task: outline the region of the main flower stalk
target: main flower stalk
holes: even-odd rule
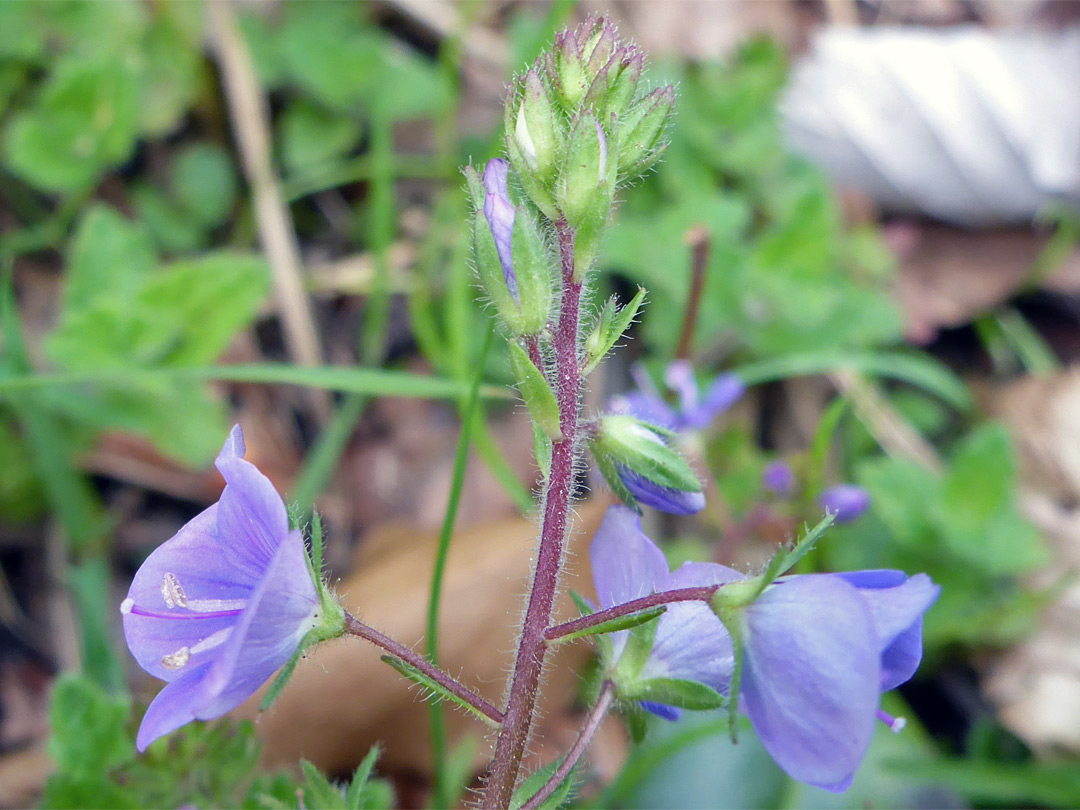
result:
[[[546,651],[545,632],[549,625],[562,566],[576,461],[582,378],[579,351],[579,325],[582,284],[575,280],[574,230],[563,220],[556,224],[559,244],[563,282],[559,317],[552,341],[555,359],[554,385],[560,412],[560,425],[563,438],[553,444],[550,470],[544,495],[544,513],[540,540],[522,632],[516,655],[504,722],[497,739],[492,769],[483,798],[483,807],[492,810],[509,806],[518,777],[522,758],[529,738]]]

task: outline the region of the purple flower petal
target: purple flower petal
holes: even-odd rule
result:
[[[871,739],[879,695],[878,644],[870,611],[854,587],[837,577],[798,577],[772,585],[745,613],[745,654],[742,692],[745,708],[764,746],[780,766],[793,778],[828,789],[840,790],[861,762]]]
[[[632,392],[618,398],[614,401],[612,410],[621,413],[626,413],[641,420],[669,430],[675,430],[678,425],[678,417],[675,411],[664,401],[641,392]]]
[[[745,386],[737,375],[729,373],[717,376],[706,391],[699,404],[692,408],[684,408],[683,419],[686,428],[693,429],[700,429],[708,426],[722,413],[731,407],[745,392]]]
[[[668,574],[668,564],[662,552],[642,531],[639,517],[633,510],[621,505],[610,506],[590,545],[590,561],[599,607],[605,609],[653,593]]]
[[[692,365],[688,360],[673,360],[664,370],[664,381],[669,388],[678,394],[682,416],[694,410],[699,406],[699,390]]]
[[[196,718],[208,719],[224,713],[247,698],[288,659],[315,623],[320,601],[299,532],[289,532],[285,506],[271,484],[255,467],[241,458],[245,446],[239,428],[234,428],[216,462],[227,483],[219,502],[200,514],[149,556],[136,575],[121,608],[126,640],[138,663],[151,674],[170,682],[152,703],[140,729],[137,744],[141,751],[158,737]]]
[[[796,477],[790,465],[783,461],[778,460],[769,464],[764,471],[762,478],[762,483],[765,489],[782,498],[788,497],[794,492],[796,484]]]
[[[853,521],[862,515],[868,507],[870,501],[868,493],[860,487],[848,484],[834,486],[824,491],[819,497],[818,501],[822,509],[834,515],[836,524],[841,524]]]
[[[701,682],[721,692],[727,691],[734,665],[733,649],[729,635],[714,612],[702,603],[676,603],[669,605],[660,620],[652,652],[641,673],[642,679],[668,677]]]
[[[647,711],[663,719],[673,722],[678,721],[682,715],[682,709],[665,704],[648,701],[639,701],[639,705]]]
[[[508,184],[508,163],[503,159],[497,158],[488,161],[482,179],[486,193],[483,212],[491,230],[507,286],[514,298],[520,298],[512,254],[512,234],[516,211],[509,197]]]
[[[861,596],[871,610],[881,653],[881,691],[888,691],[904,683],[913,676],[921,661],[922,653],[921,627],[923,615],[940,593],[940,587],[933,583],[926,574],[918,574],[908,578],[902,571],[884,570],[868,570],[836,574],[858,588]]]
[[[642,504],[672,514],[687,515],[697,513],[704,508],[706,501],[703,491],[693,492],[675,489],[659,485],[640,474],[620,465],[617,469],[622,482],[635,498]]]

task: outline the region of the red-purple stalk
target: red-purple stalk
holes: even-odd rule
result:
[[[544,634],[546,640],[551,641],[623,616],[629,615],[649,608],[678,602],[695,601],[710,603],[713,597],[723,585],[717,585],[694,587],[658,592],[548,628]]]
[[[530,734],[546,650],[545,633],[550,621],[562,565],[570,504],[574,482],[582,378],[579,351],[579,315],[582,284],[575,277],[574,230],[563,220],[556,224],[560,251],[563,281],[559,317],[552,339],[555,362],[553,385],[560,411],[561,440],[553,444],[550,474],[546,483],[542,529],[524,622],[516,656],[504,721],[496,742],[492,767],[481,805],[488,810],[509,807],[518,776],[521,762]]]

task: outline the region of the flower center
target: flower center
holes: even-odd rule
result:
[[[176,575],[166,571],[161,582],[161,594],[166,606],[166,611],[153,610],[140,607],[129,596],[120,605],[121,613],[162,619],[206,619],[236,617],[242,612],[247,603],[247,599],[195,599],[189,598]],[[165,668],[173,670],[182,668],[189,663],[193,655],[209,651],[221,645],[228,637],[233,628],[228,627],[211,634],[192,646],[184,646],[160,659]]]

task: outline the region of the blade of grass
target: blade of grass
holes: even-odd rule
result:
[[[434,665],[438,666],[438,622],[443,579],[466,472],[470,439],[474,418],[479,412],[480,399],[479,392],[484,367],[494,334],[494,326],[489,324],[468,397],[463,407],[462,426],[455,454],[450,492],[438,543],[431,582],[427,621],[427,657]],[[448,807],[450,787],[447,783],[445,770],[446,752],[445,716],[441,703],[433,702],[429,709],[435,775],[432,800],[434,807]]]
[[[896,379],[923,389],[937,396],[959,410],[966,411],[972,407],[972,400],[964,383],[941,363],[927,356],[906,353],[833,350],[824,350],[792,355],[745,364],[732,370],[747,384],[751,385],[799,376],[818,374],[846,368],[872,375]]]

